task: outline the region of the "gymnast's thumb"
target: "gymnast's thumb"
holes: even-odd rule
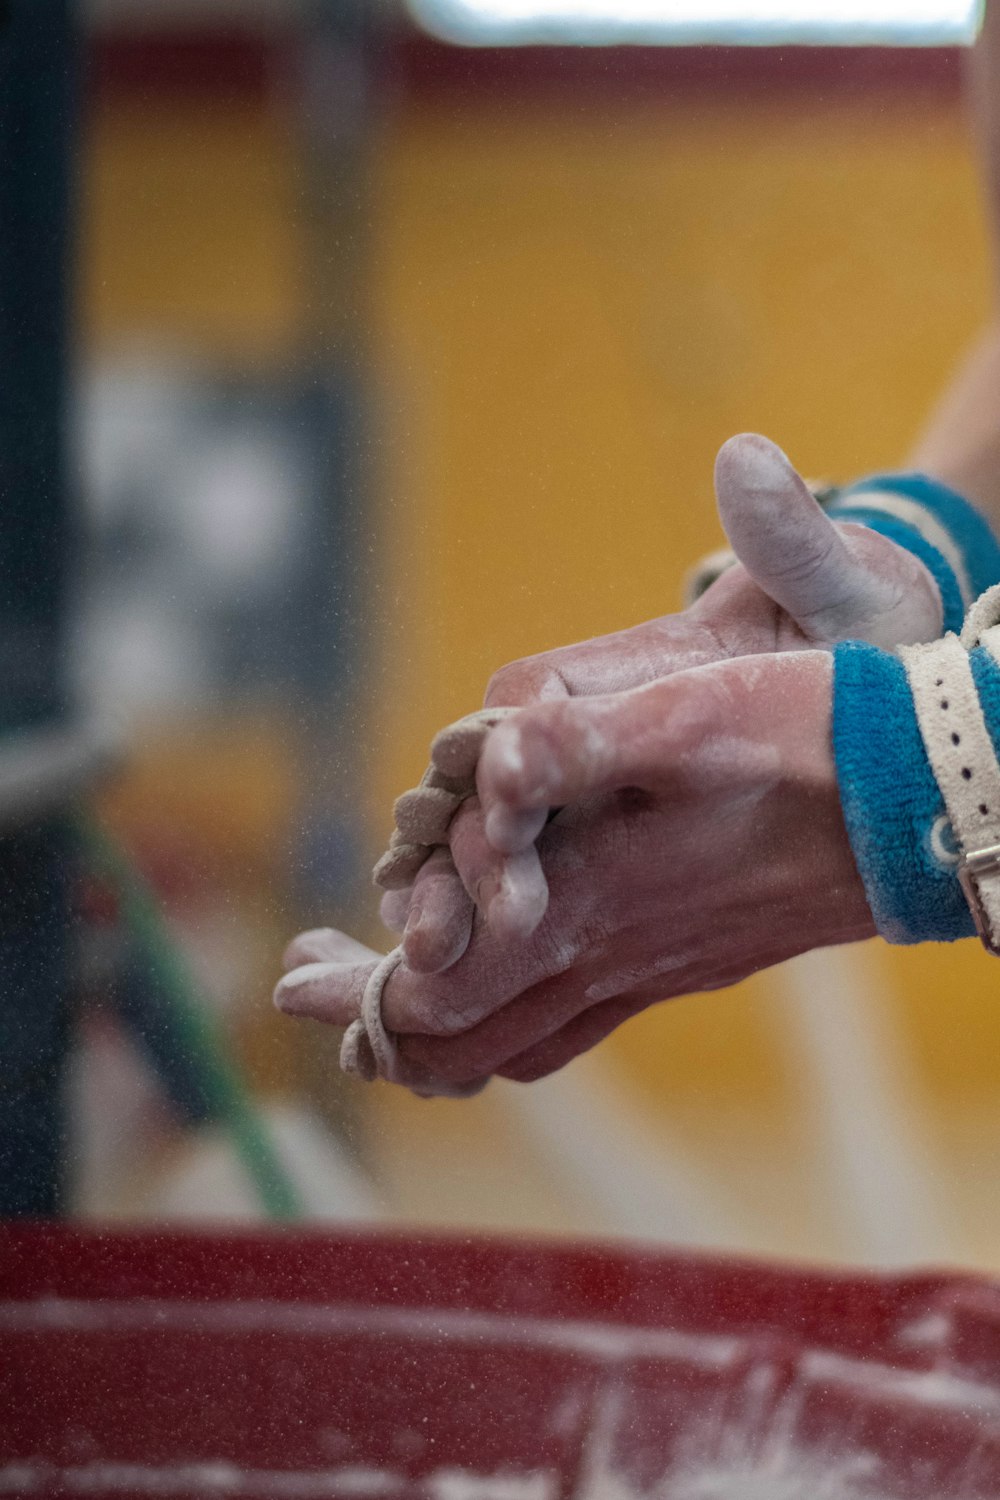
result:
[[[902,580],[896,576],[896,548],[853,546],[850,537],[827,516],[781,449],[761,435],[743,434],[730,439],[720,450],[714,471],[719,514],[735,554],[758,586],[792,617],[810,639],[825,643],[857,635],[881,644],[883,620],[894,634],[903,623],[894,618],[899,612]],[[896,640],[906,639],[906,627]]]

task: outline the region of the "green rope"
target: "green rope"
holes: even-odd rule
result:
[[[122,918],[172,1009],[179,1031],[201,1067],[204,1090],[215,1115],[228,1129],[238,1155],[255,1188],[267,1217],[277,1220],[299,1219],[303,1213],[299,1194],[278,1157],[260,1115],[239,1072],[227,1055],[209,1006],[201,996],[183,954],[166,923],[152,889],[123,852],[99,827],[86,818],[79,828],[92,865],[113,887],[120,902]]]

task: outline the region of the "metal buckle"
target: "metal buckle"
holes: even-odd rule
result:
[[[958,877],[973,918],[977,933],[984,947],[993,955],[1000,956],[1000,947],[993,935],[988,915],[983,904],[977,883],[980,877],[994,875],[1000,876],[1000,843],[965,854],[958,867]]]

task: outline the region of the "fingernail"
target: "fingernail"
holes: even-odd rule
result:
[[[512,725],[506,732],[502,729],[497,737],[496,760],[511,776],[520,776],[524,770],[524,757],[520,732]]]
[[[490,844],[501,853],[509,854],[519,851],[523,846],[523,832],[526,822],[525,815],[503,804],[497,804],[489,809],[485,822],[485,834]],[[529,812],[528,819],[530,827],[531,814]],[[527,841],[532,842],[533,835]]]
[[[488,916],[489,926],[497,937],[512,940],[524,940],[531,936],[540,924],[547,908],[547,894],[526,900],[517,895],[496,900],[491,907]]]
[[[531,848],[521,854],[513,856],[506,861],[500,892],[492,904],[488,915],[489,925],[497,936],[513,939],[525,939],[535,931],[545,914],[548,903],[548,887],[535,850]]]
[[[496,850],[506,854],[517,854],[532,844],[546,823],[548,815],[548,807],[520,810],[515,810],[503,804],[496,804],[488,811],[485,823],[486,837]]]
[[[777,483],[783,482],[789,473],[794,471],[791,461],[782,449],[768,439],[758,439],[740,445],[739,454],[743,482],[768,490]]]

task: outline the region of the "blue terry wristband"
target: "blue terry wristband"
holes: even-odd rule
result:
[[[833,519],[859,522],[877,531],[913,553],[926,565],[940,588],[946,630],[960,631],[967,608],[983,591],[1000,580],[1000,545],[988,523],[968,501],[951,489],[928,476],[917,473],[872,475],[839,492],[826,510]]]
[[[974,925],[957,877],[958,853],[943,800],[924,749],[905,669],[898,657],[862,642],[845,642],[834,649],[833,745],[842,807],[854,855],[879,932],[893,944],[954,940],[974,934]],[[970,652],[970,664],[988,733],[1000,757],[1000,668],[985,647]]]

